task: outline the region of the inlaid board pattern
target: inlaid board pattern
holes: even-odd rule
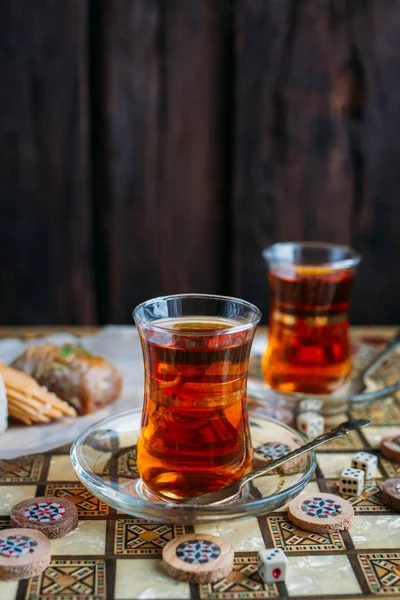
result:
[[[62,539],[52,541],[52,563],[41,575],[23,582],[0,582],[0,600],[120,600],[176,598],[194,600],[247,600],[267,598],[333,600],[386,597],[400,599],[400,513],[383,505],[379,484],[388,477],[400,475],[400,465],[381,456],[378,448],[380,436],[400,427],[400,401],[394,398],[369,408],[357,409],[357,416],[371,418],[371,428],[319,449],[317,474],[304,491],[338,493],[336,482],[337,472],[346,464],[350,465],[352,454],[361,448],[377,454],[379,460],[375,477],[367,482],[361,497],[348,498],[355,510],[355,521],[350,531],[323,535],[305,531],[288,522],[285,508],[262,517],[198,527],[154,523],[117,512],[88,492],[74,475],[69,462],[69,446],[64,446],[49,453],[9,460],[0,460],[0,529],[8,528],[10,508],[16,503],[31,496],[47,494],[67,499],[75,504],[79,513],[79,527]],[[234,571],[226,578],[214,584],[192,585],[171,579],[163,570],[161,562],[162,549],[173,537],[194,532],[221,535],[235,547]],[[273,546],[284,550],[290,560],[286,583],[264,584],[257,573],[257,553],[261,548]],[[126,455],[123,460],[116,458],[113,468],[127,475],[135,472],[135,455]]]

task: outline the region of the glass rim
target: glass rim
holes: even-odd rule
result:
[[[361,262],[362,258],[360,254],[351,247],[346,245],[324,242],[278,242],[269,246],[262,251],[262,256],[267,263],[274,262],[284,264],[327,266],[332,269],[346,269],[355,267]],[[301,249],[332,250],[339,250],[350,256],[346,258],[331,260],[312,260],[296,259],[292,257],[288,257],[276,255],[275,252],[280,249],[289,247]]]
[[[171,334],[174,331],[161,325],[157,325],[157,321],[162,319],[156,319],[152,321],[138,317],[138,312],[142,309],[158,302],[176,299],[186,299],[184,298],[212,300],[228,302],[234,302],[242,305],[250,309],[255,313],[255,317],[247,322],[212,332],[213,337],[226,334],[232,334],[249,329],[257,325],[261,319],[262,314],[259,308],[255,305],[243,299],[229,296],[211,294],[185,293],[183,294],[175,294],[155,297],[145,301],[136,306],[132,313],[134,321],[142,326],[158,331]],[[210,336],[211,332],[204,332],[196,331],[190,332],[185,331],[184,336]],[[178,330],[175,335],[182,334]]]

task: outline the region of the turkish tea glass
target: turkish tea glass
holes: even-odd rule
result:
[[[271,388],[283,392],[299,392],[321,394],[329,394],[343,383],[351,369],[348,329],[349,321],[350,295],[357,265],[361,260],[359,255],[349,247],[323,243],[288,243],[275,244],[263,251],[263,256],[268,266],[271,298],[268,343],[262,362],[263,376]]]
[[[140,476],[150,492],[161,499],[180,501],[218,489],[241,477],[251,469],[252,450],[248,418],[246,393],[249,357],[254,334],[261,315],[258,308],[242,300],[219,296],[187,294],[156,298],[143,303],[134,310],[134,317],[142,344],[145,374],[144,400],[141,427],[137,448],[137,465]]]

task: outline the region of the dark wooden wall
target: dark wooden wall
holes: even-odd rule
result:
[[[364,255],[354,294],[353,323],[395,323],[400,321],[400,0],[62,0],[3,0],[0,5],[0,324],[129,323],[133,305],[154,295],[192,291],[234,294],[255,302],[267,313],[268,288],[261,250],[269,243],[286,240],[321,240],[351,244]]]

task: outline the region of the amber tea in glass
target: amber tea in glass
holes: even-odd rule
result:
[[[257,308],[243,301],[215,296],[189,294],[152,300],[139,306],[134,314],[141,338],[145,369],[145,384],[142,423],[137,450],[137,465],[141,478],[149,490],[161,498],[178,501],[219,489],[247,473],[251,469],[252,451],[247,412],[246,387],[250,349],[260,314]]]
[[[322,394],[330,393],[343,383],[350,371],[351,366],[348,334],[350,297],[353,280],[360,258],[351,248],[319,243],[281,243],[272,246],[262,253],[268,264],[271,299],[268,342],[262,362],[262,369],[265,380],[274,389],[284,392],[298,392]]]

